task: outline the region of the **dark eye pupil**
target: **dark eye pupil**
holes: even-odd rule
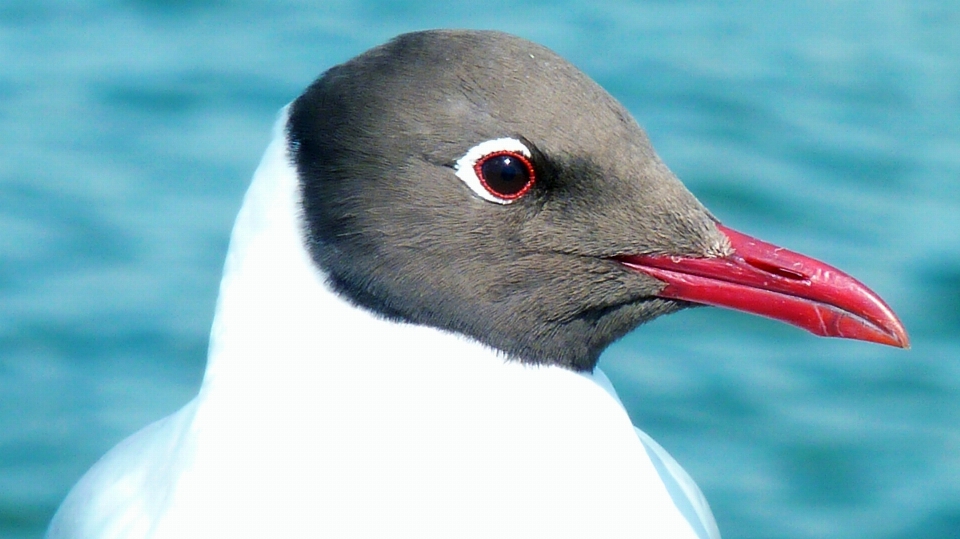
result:
[[[521,193],[531,180],[527,166],[514,156],[508,155],[496,155],[486,159],[480,167],[483,179],[489,189],[498,195],[507,197]]]

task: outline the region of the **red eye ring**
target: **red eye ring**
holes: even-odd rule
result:
[[[498,199],[509,201],[515,200],[525,195],[532,188],[536,177],[533,165],[528,157],[518,152],[505,150],[490,153],[477,160],[474,165],[474,172],[485,190]]]

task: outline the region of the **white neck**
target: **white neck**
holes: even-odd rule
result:
[[[238,375],[253,376],[299,368],[306,359],[306,355],[318,349],[306,346],[322,329],[322,309],[315,308],[325,302],[313,303],[326,292],[322,276],[312,263],[303,242],[300,197],[297,176],[288,151],[284,130],[288,110],[284,107],[275,125],[272,141],[265,153],[251,183],[233,229],[211,335],[208,363],[204,381],[205,388],[232,380]],[[271,364],[274,360],[284,365]]]
[[[431,328],[388,322],[363,309],[357,308],[329,289],[322,272],[312,260],[305,245],[304,223],[298,177],[287,148],[285,132],[286,108],[276,123],[273,138],[247,192],[232,235],[211,336],[209,359],[201,395],[230,393],[249,402],[297,391],[314,392],[338,379],[337,386],[343,388],[345,379],[362,376],[362,387],[376,386],[377,379],[392,386],[423,383],[423,377],[465,375],[473,369],[496,372],[523,371],[555,371],[565,376],[568,372],[559,368],[532,369],[498,357],[497,353],[466,338]]]

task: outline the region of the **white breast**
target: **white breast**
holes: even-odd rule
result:
[[[286,150],[284,113],[244,202],[232,236],[211,341],[208,369],[199,395],[179,412],[146,428],[112,450],[76,486],[53,519],[48,538],[329,537],[720,537],[696,486],[657,445],[640,441],[619,401],[596,380],[558,367],[532,367],[509,361],[473,341],[434,329],[387,322],[346,302],[328,288],[304,249],[297,177]]]

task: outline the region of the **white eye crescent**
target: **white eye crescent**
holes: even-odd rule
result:
[[[535,172],[531,161],[532,153],[521,141],[511,138],[500,138],[483,142],[471,148],[455,165],[456,174],[472,191],[485,200],[501,204],[509,204],[519,199],[527,193],[535,182]]]

